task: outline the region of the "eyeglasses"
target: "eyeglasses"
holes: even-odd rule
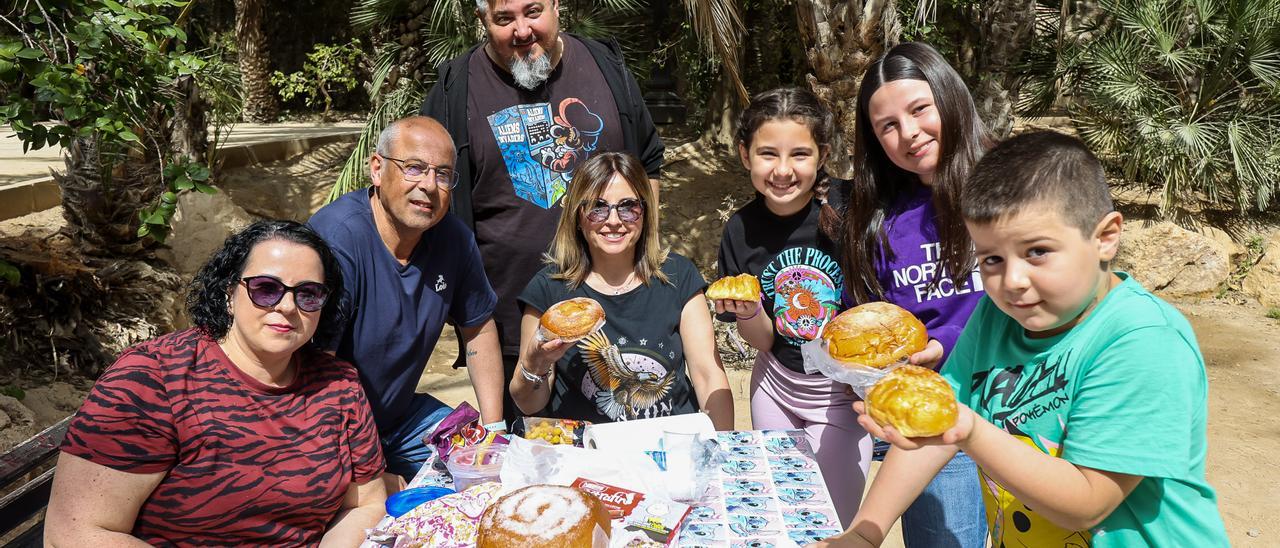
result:
[[[329,291],[326,286],[318,282],[304,282],[295,286],[288,286],[276,277],[267,275],[241,278],[241,283],[246,287],[249,298],[256,305],[262,307],[272,307],[278,304],[286,293],[293,293],[296,307],[306,312],[315,312],[322,309],[326,302]]]
[[[405,180],[411,182],[420,182],[429,174],[433,174],[433,181],[437,186],[446,190],[452,190],[459,183],[459,175],[453,168],[423,163],[413,160],[408,160],[390,157],[379,153],[378,156],[390,161],[398,166],[404,175]]]
[[[599,223],[606,221],[609,217],[612,211],[616,209],[619,219],[625,223],[632,223],[640,219],[645,210],[645,202],[635,198],[626,198],[613,205],[601,199],[597,199],[587,211],[586,216],[589,221]]]

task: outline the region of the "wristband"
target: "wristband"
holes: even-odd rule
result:
[[[488,431],[493,431],[500,430],[504,431],[508,429],[507,421],[503,420],[483,425],[484,429]]]
[[[751,315],[747,316],[738,316],[736,319],[739,321],[749,320],[752,319],[758,315],[763,307],[763,304],[757,303],[758,304],[757,308]]]

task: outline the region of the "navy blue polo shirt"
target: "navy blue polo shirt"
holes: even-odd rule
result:
[[[462,327],[475,327],[492,316],[497,299],[486,277],[473,233],[451,213],[425,232],[406,264],[402,265],[381,240],[373,219],[370,188],[350,192],[319,210],[308,223],[329,244],[342,268],[348,299],[345,307],[347,322],[335,339],[317,342],[324,348],[336,351],[337,356],[355,364],[380,432],[384,433],[396,428],[407,411],[419,380],[446,321]]]

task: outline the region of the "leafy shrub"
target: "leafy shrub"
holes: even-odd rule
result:
[[[1160,214],[1173,218],[1206,202],[1244,210],[1268,208],[1277,185],[1275,174],[1280,168],[1280,0],[1101,0],[1102,20],[1085,32],[1088,38],[1059,52],[1061,89],[1076,90],[1069,111],[1083,138],[1114,169],[1113,173],[1159,192]]]
[[[272,85],[276,86],[282,99],[288,102],[299,96],[304,98],[307,106],[313,108],[323,104],[323,114],[328,114],[334,101],[334,95],[344,95],[354,90],[361,80],[359,75],[361,52],[359,39],[353,39],[350,43],[333,45],[317,44],[308,55],[302,70],[287,75],[278,71],[274,72],[271,78]]]

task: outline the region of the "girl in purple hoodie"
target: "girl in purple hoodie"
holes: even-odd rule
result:
[[[910,357],[910,362],[939,370],[984,291],[972,263],[972,245],[959,211],[960,192],[967,176],[992,141],[961,78],[936,50],[922,43],[904,43],[894,47],[869,68],[860,85],[854,141],[854,173],[844,217],[842,250],[847,296],[851,302],[887,301],[903,307],[924,322],[931,338],[926,349]],[[985,545],[986,527],[977,468],[971,459],[962,453],[947,465],[902,517],[903,536],[907,548],[955,546],[980,548]],[[891,449],[884,466],[895,460]]]

